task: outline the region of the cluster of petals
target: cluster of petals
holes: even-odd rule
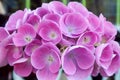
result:
[[[57,1],[53,1],[49,3],[43,3],[42,6],[34,10],[27,9],[23,10],[19,10],[12,14],[9,18],[4,28],[0,26],[0,67],[6,66],[8,64],[14,67],[14,71],[19,75],[23,77],[28,77],[31,73],[35,73],[38,80],[56,80],[58,73],[59,75],[59,71],[62,67],[63,73],[68,79],[69,80],[84,80],[89,76],[96,76],[100,73],[103,76],[111,76],[117,72],[119,70],[120,66],[120,48],[119,44],[115,41],[115,37],[117,33],[117,31],[115,27],[111,22],[107,21],[105,17],[101,14],[98,16],[87,10],[81,3],[77,2],[70,2],[66,5],[65,5],[61,2]]]

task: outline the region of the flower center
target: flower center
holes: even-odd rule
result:
[[[84,37],[83,39],[83,43],[85,43],[85,44],[90,42],[89,38],[88,37]]]
[[[31,40],[32,40],[30,36],[26,36],[25,39],[26,42],[31,42]]]
[[[71,33],[72,33],[73,29],[70,27],[68,27],[68,32]]]
[[[49,36],[51,39],[56,39],[57,37],[56,33],[55,32],[51,32]]]
[[[48,56],[48,62],[53,62],[54,60],[52,56],[50,56],[52,55]]]

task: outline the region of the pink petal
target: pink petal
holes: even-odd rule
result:
[[[17,21],[18,21],[22,19],[23,19],[23,17],[25,13],[24,11],[20,10],[17,11],[10,16],[5,26],[6,29],[9,30],[15,30],[16,28]]]
[[[26,23],[27,24],[22,25],[18,30],[18,33],[21,33],[25,35],[29,35],[34,38],[36,36],[36,32],[35,31],[31,25]]]
[[[52,43],[47,43],[45,44],[44,44],[33,52],[31,56],[31,62],[33,66],[37,69],[43,69],[45,67],[49,68],[50,72],[54,73],[58,72],[58,71],[60,67],[60,63],[61,65],[59,56],[60,52],[59,53],[56,46],[51,44]]]
[[[49,66],[49,68],[50,72],[55,73],[59,71],[61,65],[59,55],[55,50],[51,50],[52,55],[51,53],[52,57],[53,55],[54,60],[53,61]]]
[[[107,46],[103,49],[102,54],[100,58],[101,61],[108,61],[112,59],[112,51],[113,53],[112,47],[108,46]]]
[[[32,42],[32,40],[36,37],[36,33],[35,30],[30,26],[32,25],[26,24],[22,25],[18,30],[18,34],[17,32],[13,37],[13,41],[16,46],[24,46]]]
[[[102,22],[106,21],[106,18],[102,15],[104,14],[100,14],[99,17],[99,18]]]
[[[3,40],[1,41],[0,45],[3,45],[0,47],[2,47],[6,48],[8,45],[13,44],[12,38],[13,36],[13,34],[10,35]]]
[[[13,46],[9,46],[7,47],[8,49],[9,55],[8,53],[7,58],[9,65],[11,65],[12,66],[15,61],[19,59],[22,55],[22,48],[19,48],[12,45]]]
[[[75,64],[72,58],[70,58],[68,53],[67,50],[69,49],[66,49],[63,54],[62,57],[62,67],[66,74],[71,75],[75,74],[76,70],[77,69]]]
[[[95,58],[93,54],[92,55],[91,51],[84,47],[80,46],[72,46],[74,47],[70,47],[72,48],[70,52],[68,53],[72,53],[75,54],[75,60],[76,60],[79,67],[79,68],[83,69],[87,69],[94,65]],[[84,53],[84,54],[83,55],[83,53]]]
[[[43,45],[49,48],[50,51],[50,49],[55,51],[58,52],[54,54],[58,55],[56,54],[60,55],[60,51],[59,48],[57,48],[55,44],[49,42],[47,43],[46,43]]]
[[[94,54],[95,50],[96,49],[94,45],[82,45],[85,46],[87,48]]]
[[[82,34],[79,38],[77,42],[77,44],[88,45],[95,45],[95,42],[96,44],[99,40],[100,41],[98,37],[98,34],[94,32],[88,31],[90,32],[86,32]]]
[[[41,18],[45,15],[49,13],[50,13],[48,9],[41,7],[40,7],[36,9],[35,12],[35,13],[41,17]]]
[[[16,64],[23,63],[28,61],[28,58],[21,58],[17,60],[13,63],[13,65]]]
[[[52,42],[55,44],[59,43],[62,37],[62,35],[58,25],[55,23],[51,21],[47,20],[45,21],[43,21],[40,25],[40,29],[39,34],[44,40]]]
[[[48,4],[50,3],[42,3],[41,7],[48,9]]]
[[[37,71],[36,74],[38,80],[56,80],[58,73],[51,73],[48,69],[44,68],[45,69],[39,70]]]
[[[42,44],[40,40],[36,39],[37,40],[34,40],[29,44],[25,47],[25,52],[28,56],[32,56],[31,55],[40,45],[41,47],[41,43]]]
[[[23,77],[26,77],[30,75],[32,71],[32,67],[29,61],[27,61],[23,62],[14,64],[14,69],[15,73]]]
[[[52,14],[47,14],[42,18],[45,19],[55,21],[57,23],[59,23],[60,16],[56,14],[50,13]]]
[[[48,4],[48,9],[54,12],[55,14],[62,15],[70,11],[69,10],[67,7],[68,6],[65,6],[62,2],[58,1],[53,1]]]
[[[105,25],[104,30],[104,36],[108,42],[109,39],[110,40],[114,40],[116,33],[117,35],[117,30],[114,25],[110,22],[106,21],[105,23],[104,21],[104,27]]]
[[[26,22],[34,26],[32,27],[34,28],[36,32],[38,32],[39,24],[41,20],[41,18],[37,15],[32,15],[34,14],[30,15]]]
[[[71,46],[76,44],[77,38],[75,39],[76,38],[71,38],[63,35],[62,40],[58,43],[65,46]]]
[[[2,45],[0,42],[0,67],[6,66],[7,64],[7,49],[3,46]]]
[[[40,17],[37,15],[32,15],[34,14],[30,15],[28,19],[27,18],[27,23],[29,23],[34,26],[36,24],[40,21]]]
[[[101,45],[97,47],[95,51],[96,61],[98,65],[101,65],[100,60],[100,58],[102,54],[103,49],[107,46],[109,45],[107,44],[101,44]]]
[[[89,13],[86,7],[84,7],[81,3],[75,2],[70,2],[69,1],[68,6],[73,12],[78,12],[82,14],[83,16],[87,17]]]
[[[29,17],[33,12],[29,9],[25,8],[24,11],[25,12],[24,16],[22,20],[22,23],[25,23]]]
[[[105,70],[105,71],[108,76],[112,76],[114,73],[118,72],[120,64],[119,61],[120,63],[120,56],[116,55],[112,61],[111,64],[107,70]]]
[[[7,65],[8,61],[7,60],[8,49],[7,46],[12,43],[12,35],[9,35],[9,36],[4,39],[4,40],[0,42],[0,56],[1,54],[0,59],[0,66],[4,66]]]
[[[98,17],[92,13],[89,13],[88,19],[91,26],[89,26],[90,31],[95,31],[99,26],[100,28],[100,21]]]
[[[91,67],[88,69],[83,70],[78,68],[78,66],[76,72],[74,75],[66,75],[68,80],[84,80],[89,76],[90,76],[93,69],[93,67]]]
[[[2,39],[6,39],[4,38],[8,37],[9,33],[6,31],[8,30],[6,30],[2,27],[0,27],[0,42],[4,40]]]
[[[34,68],[38,69],[42,69],[46,66],[45,59],[45,58],[47,54],[49,49],[46,47],[40,47],[38,48],[32,53],[31,58],[31,64],[32,64]]]
[[[26,35],[19,33],[18,33],[14,35],[13,39],[14,45],[19,46],[24,46],[28,44],[25,40],[24,37]]]
[[[114,52],[119,53],[120,53],[120,47],[118,42],[112,40],[112,41],[109,42]]]
[[[111,60],[109,61],[100,61],[101,63],[102,64],[98,66],[100,66],[105,69],[106,69],[110,66],[111,62]]]
[[[94,30],[98,33],[100,34],[98,35],[103,35],[104,33],[104,21],[106,20],[104,16],[101,14],[100,13],[99,19],[100,25],[98,24],[100,26],[96,26],[98,27]],[[93,16],[94,18],[96,17],[94,16]],[[91,17],[92,17],[92,16],[91,15]],[[97,20],[97,19],[96,18],[96,20]]]
[[[106,69],[108,68],[111,63],[111,61],[113,57],[113,51],[110,45],[111,44],[103,44],[101,45],[96,48],[96,53],[95,51],[96,57],[96,58],[98,65]]]
[[[113,57],[111,61],[111,63],[107,69],[103,69],[106,74],[106,76],[111,76],[119,70],[120,62],[119,64],[120,60],[120,53],[119,55],[120,51],[120,47],[118,43],[114,41],[111,41],[110,44],[113,50],[112,54],[113,52]],[[101,74],[102,74],[102,73],[101,72]]]
[[[77,37],[86,30],[89,24],[88,23],[86,18],[80,14],[76,13],[69,13],[64,15],[63,15],[60,20],[60,27],[64,35],[65,35],[72,38],[76,38]]]

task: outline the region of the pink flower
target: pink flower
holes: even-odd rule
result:
[[[42,3],[41,7],[47,9],[48,9],[48,4],[50,3]]]
[[[65,46],[71,46],[76,45],[77,39],[78,38],[71,38],[63,35],[62,39],[59,43],[60,45]]]
[[[36,49],[42,45],[42,42],[40,40],[36,39],[34,40],[29,44],[26,46],[24,52],[25,50],[26,55],[31,56],[31,55]]]
[[[104,28],[104,31],[103,38],[106,42],[112,40],[116,39],[115,38],[116,33],[117,35],[117,31],[114,25],[110,22],[109,21],[105,21],[103,24]]]
[[[93,54],[90,50],[83,46],[77,45],[79,46],[74,46],[67,48],[64,52],[62,56],[62,67],[65,73],[69,80],[80,80],[80,79],[82,80],[89,76],[89,74],[90,76],[92,72],[95,59],[94,55]]]
[[[26,77],[30,75],[33,69],[32,65],[31,64],[29,56],[28,58],[23,58],[25,57],[21,58],[17,60],[13,63],[15,73],[23,77]]]
[[[51,12],[47,9],[42,7],[37,8],[34,12],[35,14],[40,16],[41,18],[45,15],[50,13]]]
[[[50,43],[46,43],[44,44],[34,51],[31,56],[31,62],[34,68],[37,69],[38,69],[36,73],[38,79],[41,80],[55,80],[57,76],[61,63],[60,61],[60,57],[59,54],[60,56],[60,51],[59,50],[54,44]]]
[[[92,51],[95,52],[95,47],[99,45],[101,40],[100,36],[95,32],[89,31],[87,31],[82,34],[80,36],[77,41],[77,45],[82,45],[86,47]]]
[[[17,47],[13,45],[9,45],[5,48],[7,48],[7,54],[8,52],[7,56],[8,64],[11,66],[13,66],[13,63],[22,57],[22,51],[23,53],[22,47]]]
[[[88,23],[86,18],[80,14],[78,13],[68,13],[64,15],[63,15],[60,20],[60,26],[62,33],[66,36],[73,38],[79,37],[79,35],[85,31],[87,29],[89,24]]]
[[[86,9],[81,3],[75,2],[70,2],[66,5],[59,1],[53,1],[49,3],[43,3],[41,6],[34,10],[27,9],[21,10],[19,10],[12,14],[8,20],[4,28],[0,28],[0,67],[6,66],[8,64],[14,67],[14,71],[19,75],[23,77],[28,77],[31,73],[31,72],[35,73],[38,80],[56,80],[57,77],[60,69],[62,67],[63,72],[69,80],[83,80],[90,75],[95,76],[100,73],[103,76],[111,76],[119,70],[120,64],[120,48],[119,44],[115,41],[114,40],[117,33],[117,31],[115,27],[111,22],[107,21],[105,17],[101,14],[98,17],[91,12]]]
[[[1,36],[1,39],[4,39],[0,42],[0,67],[6,66],[8,64],[8,61],[7,60],[8,49],[7,47],[9,44],[12,44],[12,36],[13,36],[13,34],[10,35],[6,34],[6,32],[4,31],[4,29],[2,29],[0,30],[0,33],[1,31],[4,32],[2,34],[5,35],[3,37]],[[1,35],[1,34],[0,34]]]
[[[69,13],[70,11],[67,6],[62,3],[63,2],[57,1],[53,1],[48,4],[48,9],[56,14],[61,15],[66,14],[64,13]]]
[[[17,26],[22,19],[23,19],[25,12],[21,10],[19,10],[17,11],[10,16],[5,26],[6,29],[11,31],[12,29],[12,31],[17,29]]]
[[[39,34],[42,38],[43,40],[54,43],[55,44],[59,43],[62,37],[62,35],[61,31],[59,27],[55,22],[49,20],[45,20],[41,22],[40,27]]]
[[[100,18],[94,14],[93,13],[89,13],[88,20],[90,24],[89,29],[91,31],[98,33],[99,35],[103,35],[104,31],[104,27],[103,24],[104,18],[102,14],[101,13]]]
[[[32,42],[36,36],[36,33],[32,26],[29,24],[25,24],[23,25],[19,28],[17,33],[13,36],[13,41],[16,47],[17,46],[24,46]]]
[[[100,65],[100,72],[102,76],[111,76],[118,71],[118,70],[120,66],[120,62],[119,64],[120,60],[120,48],[118,43],[114,41],[110,41],[109,43],[103,44],[102,44],[96,48],[96,52],[95,53],[96,57],[96,61],[98,65],[99,67]]]
[[[77,44],[82,45],[93,45],[93,46],[101,40],[98,39],[100,39],[97,33],[96,32],[88,31],[80,35],[80,37],[78,39]]]
[[[28,23],[32,25],[36,32],[38,32],[39,25],[41,20],[40,16],[31,14],[26,21],[26,23]]]
[[[9,34],[7,30],[6,30],[2,27],[0,27],[0,43],[2,41],[9,36]]]
[[[50,13],[51,14],[47,14],[42,18],[44,19],[51,20],[57,23],[58,24],[59,24],[60,16],[56,14]]]
[[[24,23],[28,20],[26,19],[29,19],[30,15],[33,15],[33,11],[29,10],[31,9],[26,9],[25,7],[24,11],[25,13],[21,22],[21,24],[17,27],[19,28],[20,25],[24,24],[26,24]]]
[[[84,17],[87,17],[89,13],[89,12],[86,7],[84,7],[81,3],[75,2],[69,2],[68,5],[68,9],[69,7],[72,11],[73,12],[82,14]]]

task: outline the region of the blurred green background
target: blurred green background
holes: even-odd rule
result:
[[[119,8],[118,11],[120,10],[120,0],[58,0],[56,1],[61,1],[66,4],[70,1],[76,1],[81,2],[86,6],[88,10],[92,11],[94,14],[99,15],[101,13],[106,17],[107,17],[108,20],[115,24],[117,22],[117,18],[119,16],[120,18],[120,14],[119,13],[117,17],[117,5],[117,3]],[[2,3],[4,10],[3,14],[7,16],[8,16],[12,13],[19,9],[23,9],[22,10],[26,7],[28,8],[35,9],[38,7],[40,7],[43,2],[46,3],[44,2],[49,2],[53,0],[0,0],[0,4]],[[1,5],[0,8],[2,8]],[[1,15],[1,10],[0,13]],[[120,19],[119,22],[120,24]]]

